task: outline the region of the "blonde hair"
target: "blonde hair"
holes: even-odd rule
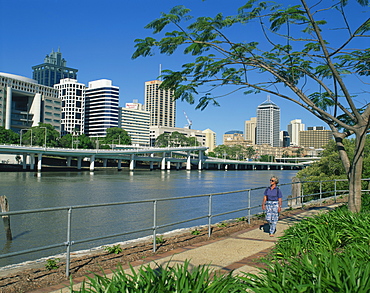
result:
[[[274,176],[273,176],[269,179],[272,180],[270,179],[275,179],[275,183],[278,184],[279,182],[279,181],[278,177]]]

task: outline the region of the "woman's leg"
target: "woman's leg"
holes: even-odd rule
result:
[[[278,202],[267,202],[266,205],[266,221],[269,223],[270,227],[269,234],[272,235],[275,233],[276,227],[278,220],[278,215],[279,217],[278,210]]]

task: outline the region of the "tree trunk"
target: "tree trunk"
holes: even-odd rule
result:
[[[361,184],[362,174],[363,160],[361,157],[361,162],[353,163],[351,167],[351,171],[348,175],[349,185],[349,190],[348,209],[353,212],[360,212],[361,210],[361,199],[362,191]]]
[[[348,207],[350,211],[355,212],[361,212],[361,205],[362,187],[361,183],[363,166],[363,156],[364,148],[366,137],[366,133],[356,133],[356,140],[354,157],[347,175],[349,182],[349,194]]]
[[[356,132],[355,143],[355,147],[353,160],[351,161],[345,148],[343,142],[343,134],[333,131],[337,147],[341,160],[345,169],[348,181],[349,186],[348,209],[353,212],[360,212],[361,208],[361,199],[362,191],[361,184],[363,164],[363,157],[364,147],[366,139],[366,132],[360,131]],[[334,131],[336,128],[331,127]],[[361,128],[365,130],[365,127]]]

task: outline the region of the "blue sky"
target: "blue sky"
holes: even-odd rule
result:
[[[90,81],[102,78],[111,79],[114,85],[120,87],[120,106],[137,98],[142,104],[144,100],[144,82],[158,78],[160,63],[163,69],[179,69],[186,57],[179,54],[167,56],[157,54],[153,57],[140,58],[135,60],[131,59],[134,49],[134,39],[151,36],[151,31],[143,28],[150,21],[160,16],[160,12],[168,12],[171,7],[182,4],[191,9],[193,15],[208,15],[213,16],[220,11],[227,15],[236,13],[236,9],[246,1],[234,0],[229,1],[221,0],[185,0],[181,1],[171,0],[150,1],[146,0],[107,0],[103,1],[85,0],[0,0],[2,14],[0,18],[0,71],[28,77],[32,77],[32,66],[42,63],[46,54],[59,48],[67,62],[67,66],[78,69],[78,81],[86,84]],[[184,127],[187,123],[184,110],[193,122],[193,128],[201,130],[209,128],[216,132],[218,144],[222,143],[222,135],[231,129],[244,130],[244,121],[256,116],[256,107],[266,100],[267,96],[263,93],[253,96],[243,96],[240,92],[220,99],[221,107],[209,106],[205,111],[195,110],[195,105],[190,105],[184,102],[177,101],[177,127]],[[308,126],[325,125],[321,121],[311,114],[290,102],[271,95],[271,100],[281,108],[281,130],[286,130],[290,120],[299,119]]]

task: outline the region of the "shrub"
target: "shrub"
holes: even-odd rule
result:
[[[240,279],[234,277],[230,274],[217,274],[207,266],[199,266],[190,269],[189,262],[187,259],[183,264],[177,264],[171,268],[168,263],[165,267],[159,266],[153,268],[149,265],[141,266],[137,272],[131,265],[131,273],[125,273],[121,266],[114,272],[113,277],[109,278],[105,275],[101,276],[97,275],[93,277],[88,277],[88,281],[84,281],[80,289],[74,291],[71,284],[71,292],[155,292],[167,293],[172,292],[205,292],[215,292],[219,293],[228,292],[245,292],[245,286]]]
[[[196,229],[192,231],[191,234],[194,235],[199,235],[201,232],[198,230]]]
[[[60,260],[59,258],[50,258],[52,259],[47,259],[45,266],[46,269],[50,271],[51,270],[58,269],[59,267],[58,262],[59,264]]]
[[[122,252],[123,251],[119,244],[118,245],[110,246],[112,247],[108,246],[105,246],[103,247],[105,251],[106,251],[110,254],[118,254]]]

